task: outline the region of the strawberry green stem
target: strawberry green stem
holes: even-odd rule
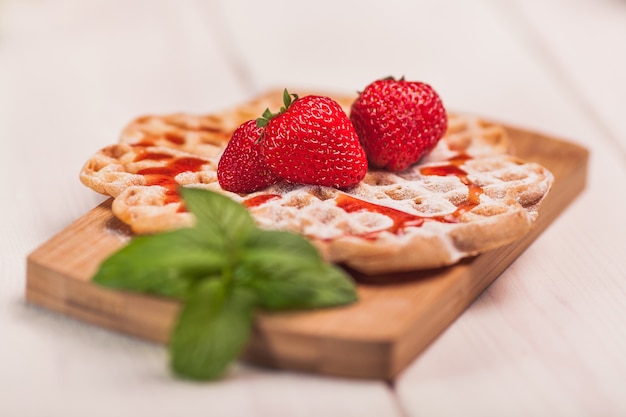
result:
[[[260,116],[256,121],[257,126],[262,128],[266,126],[271,119],[278,116],[286,111],[290,106],[294,102],[298,99],[298,95],[289,93],[285,87],[283,94],[283,105],[277,113],[272,113],[268,107],[263,113],[261,118]]]

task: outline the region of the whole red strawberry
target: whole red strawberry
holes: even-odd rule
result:
[[[363,179],[367,171],[367,158],[352,124],[348,117],[338,103],[328,97],[311,95],[300,98],[296,95],[290,95],[285,89],[284,98],[285,105],[276,116],[267,110],[257,123],[264,128],[261,143],[261,148],[265,161],[275,174],[290,182],[344,188],[356,185]]]
[[[372,166],[393,171],[401,171],[418,161],[426,153],[431,151],[447,130],[447,114],[439,96],[428,84],[415,81],[398,80],[388,78],[373,82],[364,89],[352,105],[350,117]]]
[[[259,140],[263,128],[257,127],[255,119],[244,123],[236,129],[226,147],[218,163],[217,175],[220,186],[225,190],[237,193],[248,193],[260,190],[276,183],[279,179],[265,163],[260,149]]]

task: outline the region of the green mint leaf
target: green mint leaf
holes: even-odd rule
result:
[[[191,292],[182,309],[170,341],[170,364],[173,371],[181,377],[198,380],[206,380],[217,379],[225,373],[229,364],[239,356],[249,337],[252,323],[252,314],[256,298],[247,290],[238,286],[231,287],[218,280],[209,280],[201,283]]]
[[[247,285],[252,289],[259,299],[259,305],[264,308],[273,310],[286,309],[307,309],[337,306],[354,302],[357,298],[355,285],[345,273],[337,267],[327,264],[299,262],[288,263],[269,265],[258,264],[250,267],[251,272],[256,278],[250,281]]]
[[[284,231],[260,230],[249,235],[244,244],[245,250],[248,256],[254,256],[267,259],[270,263],[272,258],[276,257],[281,258],[290,258],[295,257],[316,260],[320,259],[319,253],[309,241],[301,236],[293,233]]]
[[[256,224],[246,208],[223,195],[214,192],[193,188],[181,188],[180,192],[186,207],[196,217],[195,234],[206,243],[214,244],[216,249],[223,251],[234,251],[246,237],[257,229]]]
[[[357,298],[355,286],[350,277],[340,268],[323,262],[314,247],[302,236],[286,232],[272,231],[260,231],[246,241],[246,248],[242,253],[238,270],[238,281],[243,282],[256,293],[263,308],[272,309],[315,308],[334,306],[353,302]]]
[[[217,273],[224,268],[225,260],[221,253],[213,251],[199,243],[194,232],[190,229],[181,229],[176,231],[153,235],[139,236],[132,239],[128,244],[105,260],[93,278],[93,282],[105,286],[125,290],[149,293],[179,298],[184,297],[191,279],[196,279]]]

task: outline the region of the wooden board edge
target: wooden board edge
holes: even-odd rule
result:
[[[489,269],[489,275],[482,277],[475,277],[467,290],[471,294],[466,298],[474,300],[487,289],[512,262],[516,259],[552,224],[563,211],[574,202],[587,186],[589,152],[586,148],[572,143],[563,139],[507,125],[501,124],[507,130],[517,136],[538,136],[545,140],[551,141],[568,150],[566,158],[571,162],[570,169],[555,176],[556,181],[554,186],[543,205],[552,208],[551,210],[540,210],[539,215],[534,227],[526,236],[511,244],[477,256],[468,261],[487,265],[498,262]],[[433,315],[427,323],[431,321],[446,324],[438,329],[431,329],[433,336],[427,341],[416,339],[413,335],[423,330],[424,323],[415,323],[412,329],[408,329],[404,333],[404,337],[399,340],[393,354],[392,366],[387,375],[386,379],[392,382],[401,374],[404,369],[444,332],[474,301],[468,303],[450,304],[450,314],[442,314],[442,310],[432,313],[442,315],[438,319]],[[568,177],[568,181],[564,182],[563,177]]]
[[[163,298],[112,290],[65,276],[38,262],[36,257],[29,256],[27,263],[27,276],[25,296],[27,302],[64,314],[79,320],[157,343],[166,343],[174,320],[180,307],[177,302]]]

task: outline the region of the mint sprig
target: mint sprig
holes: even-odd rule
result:
[[[210,191],[181,187],[180,192],[186,206],[195,216],[196,222],[193,227],[152,235],[138,236],[103,262],[93,279],[96,284],[122,290],[147,293],[176,298],[182,302],[182,308],[170,338],[169,350],[171,369],[181,377],[200,380],[217,379],[225,373],[230,363],[238,357],[250,337],[253,313],[257,308],[273,310],[321,308],[351,303],[357,299],[354,283],[342,269],[323,261],[311,243],[301,236],[287,232],[260,230],[246,208],[225,196]]]

